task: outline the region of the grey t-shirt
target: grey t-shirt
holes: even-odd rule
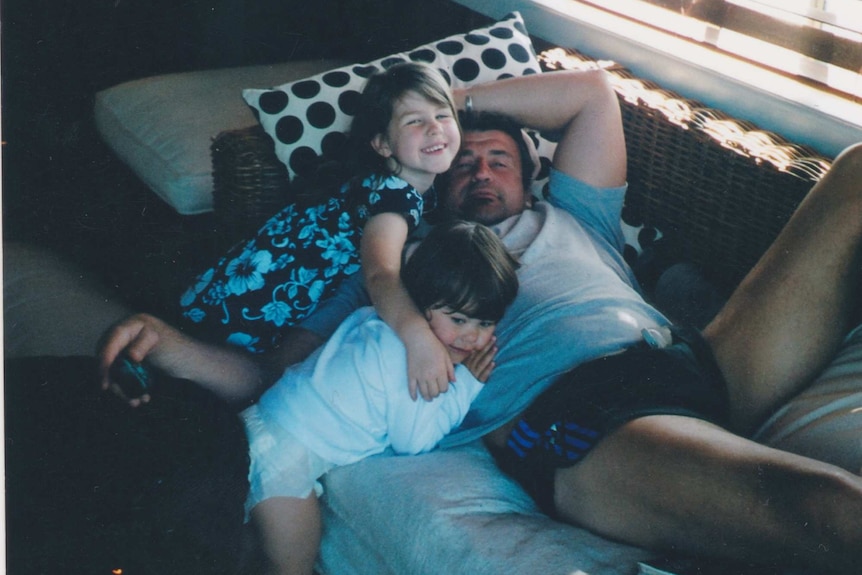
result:
[[[493,227],[511,253],[519,259],[519,293],[496,330],[499,351],[495,359],[497,366],[461,425],[441,442],[441,446],[453,446],[474,440],[505,423],[522,411],[559,376],[580,364],[621,350],[642,339],[642,329],[668,325],[669,321],[643,299],[634,275],[622,257],[623,237],[619,222],[626,188],[595,188],[556,170],[552,170],[549,200],[537,202],[534,207]],[[339,322],[334,316],[354,303],[367,305],[367,298],[358,282],[343,289],[338,301],[328,302],[309,319],[325,325]]]

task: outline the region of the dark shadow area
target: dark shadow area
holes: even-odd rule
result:
[[[2,44],[3,213],[4,241],[21,241],[47,246],[84,265],[120,287],[135,308],[162,312],[188,278],[187,270],[199,268],[220,250],[213,215],[181,217],[154,195],[121,164],[98,138],[92,115],[95,93],[121,82],[157,74],[308,59],[333,58],[362,62],[474,27],[488,20],[446,0],[424,2],[323,0],[313,5],[296,1],[243,2],[236,0],[173,2],[164,0],[73,3],[67,0],[11,0],[0,5],[3,26]]]
[[[163,380],[150,403],[134,410],[111,394],[100,392],[96,384],[94,359],[69,357],[7,361],[5,377],[22,385],[7,386],[5,428],[7,515],[7,565],[9,573],[107,575],[121,568],[123,575],[209,573],[234,573],[242,561],[244,500],[247,487],[248,454],[243,426],[233,410],[188,381]]]
[[[488,20],[445,0],[421,2],[320,0],[311,4],[294,0],[238,1],[113,0],[109,2],[73,2],[69,0],[11,0],[0,3],[2,26],[3,240],[45,246],[84,268],[123,295],[132,308],[170,318],[171,305],[192,274],[222,250],[213,214],[180,217],[131,173],[100,140],[93,122],[94,94],[124,81],[167,73],[320,58],[362,62],[482,25]],[[243,493],[235,490],[245,478],[243,433],[231,411],[184,384],[145,410],[135,411],[97,391],[92,358],[41,358],[5,362],[8,571],[17,575],[61,573],[106,574],[121,568],[124,575],[231,572],[241,557]]]

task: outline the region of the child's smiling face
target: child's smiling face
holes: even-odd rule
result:
[[[372,145],[377,152],[387,158],[394,158],[400,166],[399,176],[422,192],[430,188],[436,176],[448,170],[460,146],[461,139],[457,121],[448,105],[431,101],[415,92],[408,91],[396,103],[391,120],[385,134],[380,134],[374,138]]]
[[[453,312],[450,308],[444,307],[425,311],[425,315],[429,322],[432,331],[446,348],[453,363],[458,364],[463,362],[473,351],[485,347],[493,335],[496,325],[495,321],[473,318],[463,313]]]

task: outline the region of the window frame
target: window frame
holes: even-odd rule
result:
[[[800,10],[778,9],[756,0],[574,0],[632,19],[740,58],[752,61],[784,74],[798,77],[803,81],[822,85],[823,89],[832,90],[847,98],[862,102],[862,32],[828,23],[830,13],[811,11],[803,15]]]
[[[513,11],[520,12],[530,33],[535,39],[564,47],[574,48],[594,58],[611,60],[624,66],[637,76],[740,119],[746,120],[797,143],[810,146],[825,156],[833,157],[849,145],[862,141],[862,102],[852,101],[746,61],[720,54],[697,43],[599,9],[581,0],[451,0],[492,19],[499,19]]]

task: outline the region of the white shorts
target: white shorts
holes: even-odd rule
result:
[[[264,500],[273,497],[283,497],[306,498],[313,490],[319,497],[323,492],[323,488],[318,479],[336,465],[307,449],[304,444],[291,433],[276,425],[267,425],[260,415],[258,406],[254,404],[242,412],[249,443],[250,466],[249,471],[249,493],[245,504],[247,522],[252,508]]]
[[[804,391],[781,408],[758,430],[753,439],[770,446],[831,463],[857,474],[862,470],[862,324],[846,337],[835,358],[817,379]]]

